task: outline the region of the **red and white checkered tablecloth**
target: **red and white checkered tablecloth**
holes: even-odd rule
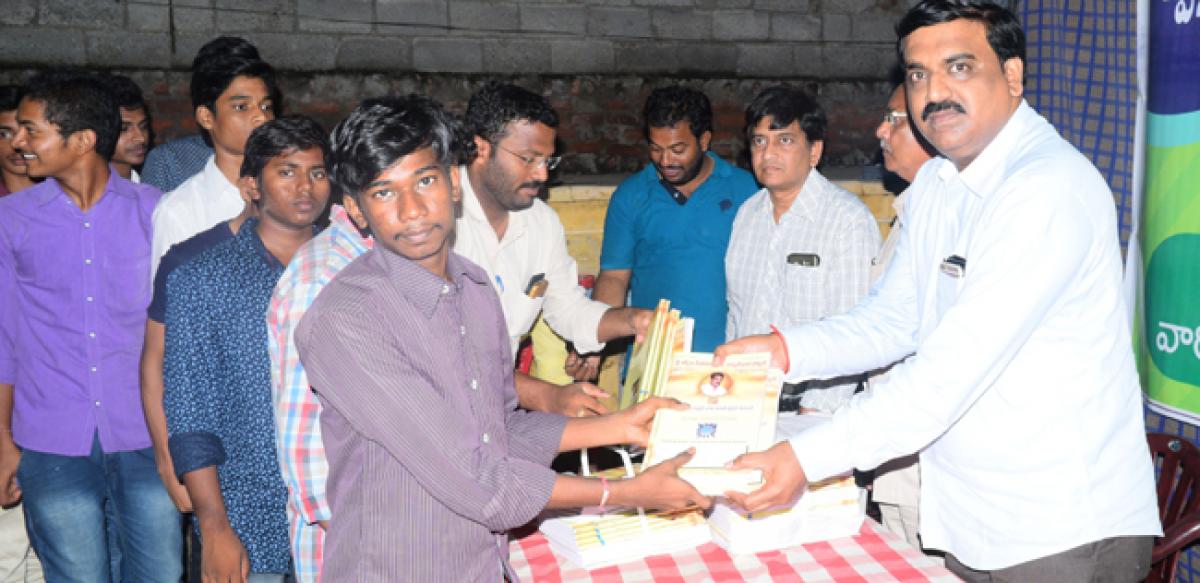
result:
[[[510,542],[510,561],[522,583],[592,582],[597,583],[695,582],[832,581],[840,583],[910,581],[950,582],[959,580],[943,567],[896,535],[886,532],[875,522],[866,519],[859,535],[756,554],[731,555],[715,543],[707,543],[699,547],[666,555],[656,555],[628,563],[587,571],[554,554],[544,536],[538,533]]]

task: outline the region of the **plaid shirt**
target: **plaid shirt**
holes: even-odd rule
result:
[[[846,312],[867,294],[872,263],[882,243],[879,228],[869,209],[854,195],[834,185],[813,168],[793,203],[776,224],[770,195],[765,188],[745,202],[736,216],[725,261],[729,310],[726,331],[727,340],[770,331],[770,324],[786,328]],[[830,412],[839,407],[853,394],[858,382],[843,384],[820,382],[814,387],[822,390],[805,390],[801,405]],[[789,262],[789,257],[802,254],[817,256],[811,264],[805,264],[798,258]]]
[[[276,418],[278,452],[283,475],[289,489],[288,510],[293,559],[297,581],[304,583],[319,581],[323,557],[324,531],[316,522],[331,518],[325,492],[328,469],[318,420],[321,408],[310,386],[292,337],[301,319],[323,288],[345,267],[371,247],[372,240],[363,238],[343,208],[335,205],[331,210],[329,227],[298,250],[287,267],[272,296],[267,316],[271,362],[272,391]]]

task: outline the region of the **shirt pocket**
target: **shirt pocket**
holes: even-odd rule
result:
[[[937,278],[936,302],[939,322],[947,310],[955,304],[960,293],[964,276],[961,275],[957,277],[948,273],[939,266],[939,270]]]
[[[538,315],[541,311],[545,297],[544,294],[537,298],[531,298],[522,292],[512,291],[504,299],[504,309],[508,336],[527,334],[531,329]]]
[[[822,265],[807,266],[788,263],[784,261],[780,268],[784,275],[784,289],[780,291],[779,301],[784,302],[787,315],[791,323],[801,323],[819,319],[825,296],[829,292],[825,291],[826,267]]]
[[[144,311],[149,304],[151,283],[149,273],[149,245],[139,253],[130,254],[126,251],[114,250],[102,257],[100,264],[102,270],[99,274],[100,286],[104,292],[104,303],[110,309],[121,312],[132,311]]]

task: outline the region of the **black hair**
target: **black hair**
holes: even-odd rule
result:
[[[231,36],[222,36],[213,39],[203,45],[198,51],[193,60],[192,69],[197,69],[205,62],[219,56],[227,56],[249,60],[262,60],[257,48],[244,38]]]
[[[99,78],[106,84],[113,95],[119,108],[128,109],[143,108],[144,111],[146,107],[141,88],[130,78],[122,75],[106,75]]]
[[[18,108],[20,100],[22,96],[22,92],[20,86],[10,85],[4,85],[0,87],[0,112],[14,111]]]
[[[273,100],[277,101],[278,90],[274,76],[274,69],[264,61],[224,55],[203,62],[200,67],[193,70],[190,89],[193,108],[205,107],[216,114],[215,104],[218,99],[238,77],[248,77],[262,80]]]
[[[246,77],[260,79],[265,85],[275,107],[276,113],[279,114],[279,91],[275,82],[273,68],[264,61],[248,59],[231,55],[218,55],[201,63],[192,73],[190,89],[193,109],[203,106],[217,116],[216,101],[238,77]],[[211,137],[208,131],[201,127],[200,132],[206,144],[212,146]]]
[[[39,74],[29,80],[23,89],[23,99],[43,103],[45,119],[56,126],[64,139],[79,131],[92,130],[96,135],[95,152],[107,161],[111,159],[120,135],[121,120],[116,101],[110,89],[95,76],[87,73],[68,71],[55,71]]]
[[[459,122],[436,101],[423,95],[411,94],[403,97],[391,96],[368,99],[359,104],[332,132],[329,170],[332,183],[344,195],[357,196],[378,176],[401,158],[425,147],[431,147],[439,164],[448,170],[460,161],[463,154],[464,135]]]
[[[558,128],[558,116],[546,98],[519,86],[494,82],[488,82],[470,97],[465,116],[466,131],[473,136],[479,136],[488,142],[495,143],[505,137],[507,124],[513,121],[524,120],[533,123],[541,123],[551,128]]]
[[[774,86],[761,91],[747,107],[745,113],[745,133],[748,138],[759,122],[766,117],[771,117],[770,129],[776,130],[784,128],[796,121],[810,143],[824,140],[827,121],[825,112],[816,100],[803,90],[787,86]]]
[[[705,94],[697,90],[681,86],[670,86],[653,90],[647,98],[643,111],[643,133],[648,139],[650,128],[667,128],[672,127],[681,121],[687,121],[691,131],[699,140],[704,133],[712,131],[712,109],[710,101]]]
[[[252,131],[247,140],[239,176],[260,179],[264,168],[272,158],[293,150],[303,151],[315,147],[319,147],[328,167],[330,147],[327,135],[318,122],[306,116],[295,115],[277,118],[266,122]]]
[[[1003,6],[984,0],[924,0],[909,10],[896,26],[897,37],[897,50],[902,62],[904,58],[901,42],[911,33],[921,28],[963,19],[979,22],[985,25],[987,41],[1002,63],[1012,58],[1018,58],[1024,64],[1026,60],[1026,40],[1025,35],[1015,14]]]

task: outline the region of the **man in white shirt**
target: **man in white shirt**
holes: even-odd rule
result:
[[[158,262],[170,247],[241,213],[245,204],[236,185],[241,168],[245,143],[252,130],[275,117],[275,104],[278,95],[272,67],[263,61],[232,54],[216,54],[193,69],[191,84],[192,99],[197,123],[214,149],[214,153],[200,173],[188,179],[175,190],[164,195],[153,212],[153,226],[151,278],[157,270]]]
[[[564,229],[556,213],[541,198],[550,172],[561,159],[554,155],[558,117],[545,98],[515,85],[488,83],[471,97],[464,120],[477,152],[470,163],[460,168],[463,193],[461,217],[457,219],[454,250],[482,267],[499,295],[505,317],[513,357],[521,338],[530,331],[540,312],[553,330],[575,345],[579,353],[597,352],[607,340],[645,332],[651,313],[637,308],[615,308],[590,299],[579,285],[576,263],[568,253]],[[530,403],[531,390],[551,399],[571,399],[574,411],[552,406],[539,409],[575,414],[606,412],[596,398],[605,394],[590,384],[578,383],[563,389],[518,373],[516,386],[522,403]]]
[[[726,339],[769,332],[772,325],[783,327],[811,322],[849,310],[868,292],[870,267],[881,243],[879,228],[870,210],[854,195],[832,184],[816,170],[823,148],[827,117],[817,101],[801,90],[778,85],[761,91],[746,109],[746,130],[754,174],[763,188],[744,203],[735,218],[725,264],[728,304]],[[795,410],[797,405],[807,410],[834,411],[856,391],[861,375],[785,387],[780,410]]]
[[[876,469],[871,499],[879,505],[882,524],[891,531],[902,536],[914,546],[920,547],[921,543],[918,537],[920,480],[917,456],[913,454],[885,462]],[[937,153],[915,132],[907,110],[905,89],[902,82],[893,91],[887,104],[887,110],[876,130],[876,135],[879,139],[885,168],[903,180],[904,187],[911,183],[920,167]],[[904,207],[905,193],[901,192],[891,204],[897,216],[871,270],[871,281],[873,285],[881,279],[891,260],[903,229],[903,224],[898,217]],[[887,377],[886,372],[870,377],[869,386],[880,383]]]
[[[967,0],[924,0],[898,24],[908,103],[919,130],[943,156],[924,165],[907,192],[901,239],[887,273],[863,303],[844,315],[770,335],[746,337],[719,349],[718,355],[769,350],[791,379],[822,378],[880,367],[913,352],[871,391],[855,397],[826,424],[761,453],[741,456],[733,466],[763,468],[767,485],[750,495],[729,495],[751,511],[791,500],[809,482],[920,450],[922,468],[921,535],[926,547],[945,550],[951,571],[969,581],[1139,581],[1148,571],[1153,537],[1161,534],[1126,306],[1121,291],[1122,268],[1114,202],[1101,174],[1023,100],[1024,36],[1013,14],[993,3]]]

